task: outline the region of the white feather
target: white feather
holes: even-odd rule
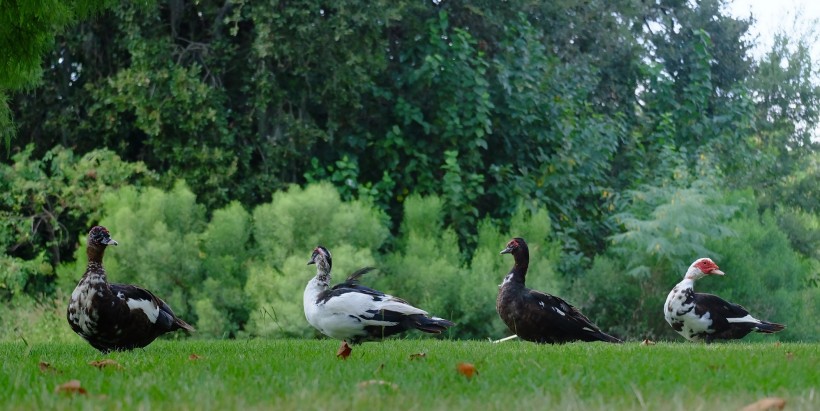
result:
[[[128,298],[126,302],[128,306],[132,311],[138,309],[142,310],[145,314],[151,323],[155,323],[158,317],[160,311],[159,306],[155,304],[152,300],[134,299]]]
[[[710,313],[706,312],[703,316],[698,316],[695,312],[694,307],[694,302],[685,305],[685,292],[693,287],[693,280],[686,278],[676,285],[669,294],[663,308],[666,321],[671,325],[676,322],[683,322],[682,329],[678,333],[689,341],[698,341],[702,338],[699,335],[708,331],[713,322]],[[678,315],[678,312],[686,312],[682,315]],[[668,308],[671,307],[671,312]]]
[[[745,317],[739,318],[727,318],[728,323],[752,323],[761,324],[761,321],[755,318],[750,315],[746,315]]]

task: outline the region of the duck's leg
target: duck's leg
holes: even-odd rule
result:
[[[347,344],[346,340],[343,340],[338,350],[336,356],[344,360],[349,356],[352,351],[352,348]]]

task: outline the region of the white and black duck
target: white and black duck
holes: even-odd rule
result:
[[[513,254],[515,264],[500,286],[496,307],[498,314],[511,331],[524,340],[540,343],[560,344],[576,341],[601,341],[620,344],[620,340],[603,332],[578,310],[561,298],[538,291],[530,289],[524,285],[529,263],[529,252],[525,239],[515,238],[507,243],[501,254]]]
[[[304,292],[304,310],[307,321],[315,328],[329,337],[343,341],[341,347],[366,341],[377,341],[410,329],[415,329],[428,333],[440,334],[455,323],[444,319],[430,316],[427,312],[411,305],[406,301],[359,284],[359,277],[373,269],[369,267],[358,270],[349,276],[347,280],[330,288],[332,261],[331,253],[324,247],[318,246],[313,252],[308,264],[316,264],[317,270],[315,277],[308,282]]]
[[[744,337],[752,331],[763,333],[774,333],[785,329],[784,325],[760,320],[750,315],[746,309],[739,305],[728,302],[717,296],[710,294],[694,292],[693,285],[696,280],[708,275],[725,275],[710,258],[700,258],[690,265],[682,281],[677,284],[670,292],[664,305],[664,312],[665,318],[675,331],[690,341],[704,341],[708,344],[717,339],[739,339]]]
[[[166,303],[147,290],[133,285],[109,284],[103,265],[103,258],[106,247],[118,244],[104,226],[94,226],[89,233],[87,243],[88,266],[82,278],[72,293],[67,312],[67,319],[72,329],[91,344],[95,348],[105,353],[114,350],[128,350],[147,346],[160,335],[180,329],[190,332],[194,330],[190,325],[177,317]]]

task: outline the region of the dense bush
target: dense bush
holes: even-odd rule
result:
[[[250,316],[248,330],[252,335],[267,336],[310,336],[316,334],[303,317],[302,292],[306,284],[315,273],[315,268],[306,265],[314,248],[318,245],[326,246],[333,255],[333,282],[340,282],[349,273],[361,267],[375,265],[375,254],[388,238],[389,233],[386,216],[380,210],[362,201],[343,202],[335,188],[327,183],[306,186],[305,189],[293,185],[288,190],[275,192],[270,203],[259,205],[253,212],[253,236],[256,242],[253,259],[248,262],[248,278],[245,290],[248,303],[254,308]]]
[[[589,311],[590,316],[617,334],[639,337],[674,339],[680,338],[663,320],[662,305],[670,289],[682,279],[687,267],[697,258],[711,256],[727,275],[723,277],[706,277],[696,284],[695,291],[713,293],[745,307],[758,318],[771,321],[796,324],[774,338],[797,340],[817,338],[818,326],[817,321],[798,321],[817,309],[817,290],[807,287],[808,280],[816,270],[816,266],[793,250],[786,235],[780,230],[771,214],[756,215],[757,204],[750,192],[721,195],[717,190],[692,187],[679,190],[652,211],[651,218],[623,220],[627,228],[624,234],[612,237],[615,244],[608,252],[596,258],[594,264],[572,289]],[[717,211],[726,206],[713,202],[709,198],[722,198],[740,206],[733,215]],[[703,208],[703,212],[685,211],[692,206]]]
[[[711,240],[709,245],[720,258],[715,261],[727,275],[720,277],[710,278],[698,284],[701,291],[714,293],[743,306],[759,319],[786,324],[787,328],[777,337],[789,340],[803,340],[815,338],[820,332],[820,322],[816,321],[816,304],[810,300],[820,298],[820,293],[807,287],[807,280],[814,271],[809,261],[791,248],[788,237],[778,226],[771,212],[759,216],[755,212],[731,220],[728,225],[736,234],[724,240]]]
[[[163,298],[204,337],[312,337],[318,334],[304,321],[302,291],[316,271],[306,264],[313,248],[321,243],[334,253],[333,283],[338,283],[358,267],[375,266],[379,270],[364,277],[363,283],[403,298],[433,314],[453,320],[458,324],[447,333],[451,338],[496,339],[509,333],[495,313],[496,288],[513,264],[512,257],[498,254],[511,237],[525,237],[531,249],[527,285],[566,298],[607,331],[626,338],[678,339],[662,318],[661,303],[694,258],[712,256],[728,275],[705,279],[696,286],[701,291],[713,292],[744,305],[761,318],[783,322],[790,327],[777,338],[813,339],[820,331],[816,322],[797,320],[813,318],[819,288],[811,286],[819,264],[792,250],[790,241],[770,212],[758,217],[756,200],[750,192],[723,193],[701,179],[687,186],[649,189],[634,193],[629,212],[619,216],[624,229],[606,253],[596,257],[591,267],[581,276],[567,279],[557,271],[564,254],[550,231],[552,226],[547,210],[522,202],[517,207],[507,229],[487,218],[478,222],[475,251],[466,259],[454,229],[445,224],[445,201],[436,196],[410,195],[404,203],[403,222],[391,243],[386,214],[364,201],[343,201],[337,190],[326,182],[274,193],[271,200],[249,212],[236,202],[214,212],[209,219],[183,182],[167,192],[152,188],[125,187],[103,197],[101,223],[109,227],[120,245],[107,251],[105,264],[111,281],[141,284]],[[15,304],[4,309],[2,338],[63,339],[71,333],[64,321],[65,300],[85,268],[84,246],[77,248],[76,261],[58,266],[57,298],[45,296],[38,301],[26,296],[15,297]],[[5,293],[20,294],[22,277],[48,271],[46,261],[16,261],[5,275]],[[43,329],[60,326],[62,330],[50,336]],[[77,236],[83,245],[86,233]]]
[[[681,278],[686,269],[695,259],[705,256],[719,257],[707,247],[707,240],[724,238],[732,232],[725,225],[735,208],[720,202],[722,195],[708,180],[695,180],[691,185],[683,186],[650,187],[631,193],[632,199],[628,211],[616,216],[624,228],[623,232],[611,237],[612,245],[603,255],[596,256],[593,266],[574,285],[572,290],[588,311],[589,316],[601,326],[621,335],[655,338],[673,336],[660,311],[668,292]]]
[[[560,255],[560,246],[551,241],[550,230],[551,222],[545,209],[532,210],[520,205],[512,220],[509,232],[503,234],[493,222],[485,220],[479,223],[476,249],[470,261],[464,262],[457,237],[453,229],[444,225],[444,202],[436,196],[423,197],[413,194],[405,200],[401,234],[398,238],[396,250],[387,256],[385,271],[378,284],[387,292],[392,292],[435,315],[450,319],[458,324],[449,334],[457,338],[498,338],[508,333],[495,311],[495,301],[500,283],[513,264],[512,258],[498,254],[512,237],[524,237],[530,246],[531,260],[527,281],[529,286],[557,293],[562,291],[560,276],[555,269]]]

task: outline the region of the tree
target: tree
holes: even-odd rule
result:
[[[63,30],[68,26],[97,12],[114,3],[110,0],[80,0],[35,2],[13,0],[4,2],[0,16],[0,91],[0,139],[4,140],[8,151],[14,132],[12,116],[8,103],[8,92],[25,90],[37,85],[41,77],[43,56],[53,47],[55,34]]]

